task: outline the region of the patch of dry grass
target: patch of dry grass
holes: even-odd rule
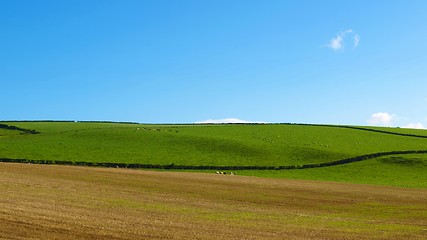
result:
[[[7,239],[25,239],[30,238],[53,239],[247,239],[422,239],[427,235],[427,190],[311,181],[286,180],[198,173],[163,172],[132,170],[22,164],[12,164],[0,163],[0,236]]]

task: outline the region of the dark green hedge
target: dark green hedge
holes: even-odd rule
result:
[[[127,163],[108,163],[86,162],[81,161],[77,162],[62,160],[36,160],[20,159],[0,158],[0,162],[26,163],[37,164],[52,164],[65,165],[86,166],[90,166],[120,168],[145,169],[164,169],[187,170],[219,170],[217,169],[226,170],[279,170],[302,169],[325,167],[345,164],[355,162],[371,159],[384,156],[408,154],[427,154],[427,150],[415,150],[413,151],[401,151],[383,152],[358,156],[356,157],[322,163],[300,165],[280,166],[208,166],[186,165],[164,164],[149,164]]]
[[[387,134],[402,136],[412,137],[423,138],[427,138],[427,136],[421,135],[411,134],[399,133],[381,130],[373,129],[362,127],[353,126],[341,125],[333,125],[323,124],[325,125],[319,124],[311,124],[291,123],[280,123],[279,126],[280,124],[285,125],[290,125],[309,126],[324,127],[343,128],[358,130],[373,132]]]
[[[26,134],[36,134],[40,133],[35,130],[26,129],[17,127],[16,126],[12,126],[4,124],[0,124],[0,129],[15,130],[20,131]]]

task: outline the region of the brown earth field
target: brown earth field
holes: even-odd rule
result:
[[[169,172],[64,166],[0,163],[0,239],[406,239],[427,239],[427,189],[410,189],[391,187],[349,184],[329,182],[271,179],[203,173]]]

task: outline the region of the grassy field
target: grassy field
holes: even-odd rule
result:
[[[413,189],[314,181],[289,180],[197,173],[165,172],[104,168],[4,163],[0,163],[0,237],[6,239],[207,239],[406,239],[425,239],[427,232],[427,191],[423,189]]]
[[[153,125],[106,123],[58,122],[11,122],[6,124],[20,128],[37,130],[40,134],[22,134],[18,131],[0,129],[0,158],[20,158],[36,160],[66,160],[70,161],[126,163],[227,166],[272,166],[297,165],[328,162],[378,152],[410,150],[427,150],[427,138],[393,135],[356,129],[343,128],[334,126],[286,125],[269,124],[265,125]],[[239,171],[239,174],[267,177],[337,181],[409,187],[427,188],[427,155],[411,155],[391,156],[338,166],[311,169],[260,171]],[[371,129],[406,134],[427,135],[425,130],[411,130],[395,128],[369,128]]]
[[[0,129],[0,137],[4,137],[8,136],[19,135],[20,133],[20,131],[9,130],[5,129]]]
[[[427,136],[427,130],[423,129],[414,129],[400,128],[382,127],[365,127],[363,128],[370,129],[384,131],[392,132],[394,133],[409,134],[425,136]]]
[[[276,178],[319,180],[342,182],[391,186],[418,188],[427,188],[427,155],[398,155],[396,156],[390,156],[353,163],[335,166],[311,169],[300,169],[280,171],[272,170],[267,170],[259,171],[253,170],[239,171],[238,173],[242,175]]]
[[[384,156],[330,167],[284,170],[238,170],[238,176],[213,174],[214,170],[196,172],[172,170],[149,171],[124,169],[47,165],[0,163],[0,238],[13,239],[271,239],[424,239],[427,233],[427,153]],[[389,128],[368,128],[358,129],[336,126],[275,124],[261,125],[152,125],[112,123],[54,122],[2,122],[0,128],[0,159],[61,160],[78,162],[109,163],[171,164],[194,166],[286,166],[328,162],[381,152],[416,150],[427,150],[427,139],[408,135],[427,136],[426,131]],[[17,127],[14,131],[3,124]]]

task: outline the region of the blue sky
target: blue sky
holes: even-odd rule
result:
[[[226,1],[168,1],[164,0],[112,1],[42,1],[0,1],[0,68],[1,96],[0,120],[95,120],[132,121],[150,123],[182,123],[233,118],[249,121],[345,124],[427,127],[427,1]]]

